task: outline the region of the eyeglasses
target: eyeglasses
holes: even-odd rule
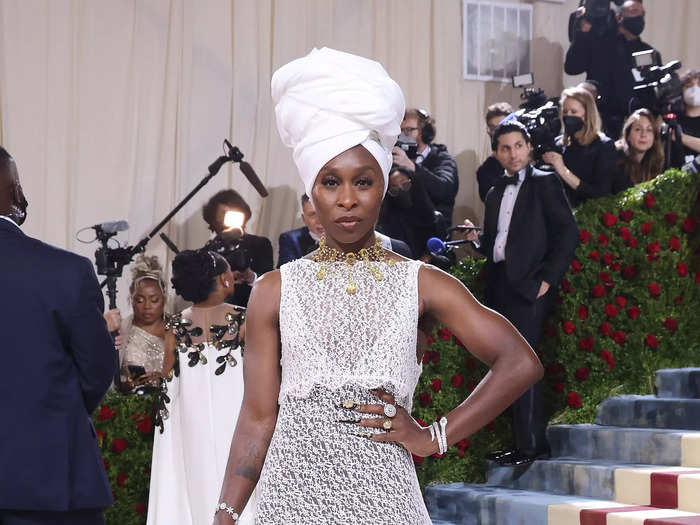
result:
[[[401,130],[402,134],[407,135],[409,135],[417,131],[418,131],[419,128],[415,127],[402,127]]]

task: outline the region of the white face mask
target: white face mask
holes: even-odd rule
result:
[[[695,107],[700,106],[700,85],[695,85],[684,90],[684,100],[686,105]]]

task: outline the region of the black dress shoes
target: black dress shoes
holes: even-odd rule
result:
[[[493,452],[486,457],[501,466],[512,466],[525,465],[531,463],[536,460],[548,457],[548,452],[546,451],[537,452],[533,451],[523,451],[515,449],[505,451]]]
[[[505,449],[503,450],[495,451],[487,454],[486,457],[487,460],[495,461],[499,461],[506,458],[518,453],[517,449]]]

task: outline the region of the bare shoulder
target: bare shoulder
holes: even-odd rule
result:
[[[441,309],[447,304],[458,304],[466,299],[469,303],[473,297],[467,288],[460,280],[446,272],[430,264],[427,263],[420,266],[418,277],[418,294],[422,313],[426,313]]]
[[[280,270],[273,270],[266,273],[256,280],[250,296],[248,308],[248,315],[253,311],[257,311],[263,313],[264,315],[275,314],[279,311],[281,292],[281,274]]]

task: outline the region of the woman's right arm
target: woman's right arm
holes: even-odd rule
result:
[[[281,376],[280,359],[279,313],[281,281],[279,270],[267,273],[258,280],[253,288],[248,305],[246,323],[246,346],[243,361],[244,382],[245,386],[243,400],[231,446],[219,502],[224,502],[241,514],[259,478],[276,423]],[[234,523],[223,510],[215,514],[214,524],[219,525]]]

